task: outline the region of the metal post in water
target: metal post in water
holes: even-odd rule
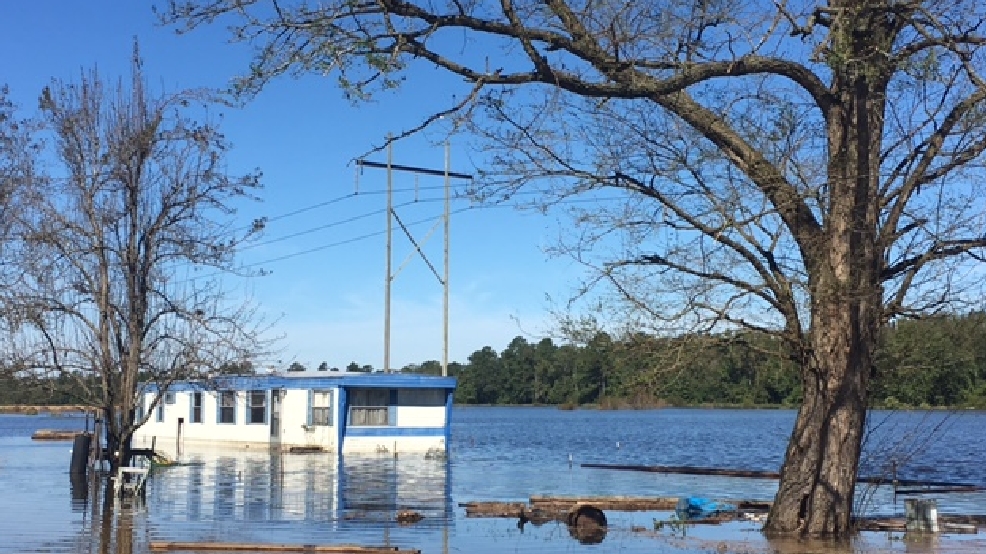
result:
[[[909,532],[924,533],[939,533],[937,505],[936,499],[905,499],[905,511],[906,529]]]

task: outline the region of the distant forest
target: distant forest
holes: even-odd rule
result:
[[[518,336],[501,352],[487,346],[469,356],[467,363],[450,362],[449,374],[459,379],[455,399],[458,404],[594,406],[605,408],[720,405],[739,406],[797,406],[802,397],[797,368],[779,342],[769,336],[752,333],[659,338],[643,334],[617,339],[600,332],[583,345],[557,344],[549,338],[534,342]],[[900,322],[885,329],[870,383],[871,403],[878,407],[963,407],[986,408],[986,312],[957,316],[939,316]],[[72,381],[0,376],[0,404],[54,405],[76,403]],[[441,374],[440,363],[434,360],[401,368],[404,373]],[[230,373],[250,373],[250,364],[228,367]],[[372,367],[352,362],[346,370],[372,371]],[[306,369],[299,364],[292,364],[289,370]],[[323,363],[317,370],[333,371]]]

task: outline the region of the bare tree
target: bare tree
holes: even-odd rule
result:
[[[583,211],[573,227],[574,249],[633,310],[667,331],[753,329],[776,334],[800,365],[805,395],[785,457],[779,489],[764,531],[771,535],[846,536],[851,530],[851,513],[867,406],[867,390],[879,328],[891,319],[954,307],[975,296],[983,247],[983,151],[986,147],[986,82],[983,77],[986,5],[969,0],[943,3],[917,0],[668,0],[661,2],[570,0],[476,2],[468,0],[279,1],[249,0],[170,0],[163,19],[186,30],[223,18],[237,38],[260,46],[249,73],[238,82],[240,92],[253,93],[280,74],[336,71],[349,96],[359,99],[397,85],[411,72],[435,66],[465,81],[446,111],[423,115],[422,127],[453,116],[476,132],[490,155],[483,193],[498,199],[525,187],[542,191],[545,201],[607,189],[624,193],[625,203],[599,203]]]
[[[37,169],[37,156],[40,151],[40,145],[33,137],[34,126],[30,122],[18,119],[14,104],[8,98],[9,90],[4,86],[0,86],[0,353],[0,372],[13,369],[13,358],[9,356],[11,333],[9,327],[15,314],[9,303],[19,278],[18,250],[15,239],[18,217],[22,212],[29,197],[29,186],[34,182]]]
[[[49,172],[35,179],[30,207],[21,216],[20,258],[24,276],[15,293],[19,325],[15,337],[20,366],[36,374],[71,380],[83,403],[101,411],[113,468],[130,463],[132,437],[174,380],[200,378],[227,362],[251,358],[263,344],[260,323],[249,305],[225,296],[218,276],[235,268],[234,253],[238,235],[250,234],[230,227],[234,200],[248,197],[259,186],[257,174],[233,177],[225,173],[224,156],[228,146],[216,126],[196,122],[188,114],[205,113],[207,96],[192,92],[154,97],[147,91],[135,47],[131,81],[108,84],[93,70],[74,83],[55,81],[40,94],[41,122],[54,161]],[[159,391],[153,403],[140,409],[146,391],[153,386]]]

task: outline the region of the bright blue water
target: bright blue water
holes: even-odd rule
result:
[[[149,540],[388,545],[420,549],[424,552],[713,552],[719,536],[752,540],[750,551],[769,546],[746,524],[709,528],[687,539],[631,531],[632,526],[650,527],[655,513],[609,513],[611,529],[603,545],[585,546],[570,539],[566,527],[556,524],[518,529],[515,521],[466,519],[458,503],[473,500],[525,501],[530,495],[699,495],[720,498],[770,498],[777,487],[774,481],[656,474],[580,468],[581,463],[680,465],[762,470],[778,469],[794,418],[793,411],[692,410],[622,411],[562,411],[550,408],[456,408],[453,415],[452,456],[448,463],[411,456],[349,457],[339,467],[333,455],[271,455],[267,452],[199,452],[186,455],[189,465],[156,472],[149,482],[146,503],[120,507],[105,514],[84,485],[72,487],[68,474],[71,444],[31,442],[30,435],[35,429],[82,429],[82,418],[41,416],[0,416],[0,552],[146,552]],[[871,418],[863,474],[876,474],[896,459],[901,477],[986,484],[986,468],[982,463],[986,414],[977,412],[874,413]],[[986,494],[939,495],[941,512],[986,513]],[[902,510],[887,491],[862,487],[859,502],[867,513],[896,513]],[[420,523],[406,528],[393,523],[394,511],[410,507],[426,515]],[[870,538],[893,551],[897,543]],[[959,541],[973,550],[983,545]]]

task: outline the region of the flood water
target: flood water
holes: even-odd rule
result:
[[[351,544],[419,549],[424,553],[471,552],[635,552],[716,553],[724,540],[728,552],[822,552],[821,547],[766,542],[752,523],[653,531],[653,520],[669,516],[661,513],[607,513],[610,529],[601,545],[583,545],[569,537],[567,527],[556,523],[518,528],[516,519],[466,519],[461,501],[524,501],[533,495],[706,496],[716,498],[770,499],[776,489],[775,481],[657,474],[581,468],[581,463],[677,465],[777,471],[795,415],[793,411],[691,410],[618,411],[563,411],[552,408],[454,408],[451,459],[431,460],[419,455],[348,456],[340,462],[334,454],[274,455],[267,451],[186,451],[181,466],[156,471],[149,481],[145,502],[117,503],[105,511],[100,490],[69,479],[70,442],[31,442],[35,429],[83,429],[82,417],[0,416],[0,552],[70,552],[130,554],[147,552],[151,541],[205,541],[251,543]],[[986,412],[875,412],[870,418],[862,475],[884,475],[895,461],[899,478],[985,484]],[[986,542],[975,535],[946,537],[929,542],[903,541],[901,534],[866,533],[849,552],[986,552]],[[889,490],[860,486],[858,502],[862,514],[900,514],[904,507]],[[940,513],[986,513],[986,494],[938,494]],[[413,509],[425,517],[415,525],[399,526],[393,518],[399,509]]]

